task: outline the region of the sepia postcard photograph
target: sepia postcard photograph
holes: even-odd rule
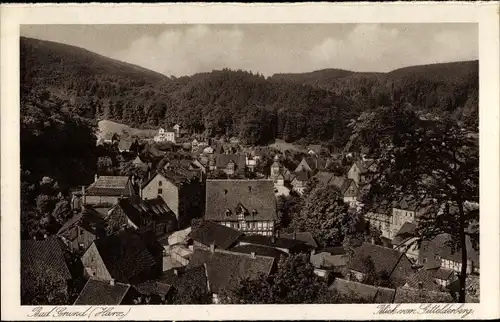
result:
[[[6,58],[18,61],[2,72],[2,309],[7,295],[15,307],[6,318],[37,319],[117,319],[140,318],[193,319],[192,310],[201,310],[197,318],[246,319],[249,312],[273,307],[272,319],[283,319],[278,310],[294,306],[295,318],[310,318],[309,310],[329,310],[331,317],[347,319],[360,315],[344,304],[356,304],[370,319],[468,318],[498,314],[498,305],[487,312],[484,305],[498,302],[498,228],[499,159],[498,104],[498,30],[490,34],[480,20],[480,13],[495,13],[498,7],[463,7],[450,22],[436,12],[439,21],[369,20],[369,13],[356,20],[356,6],[351,5],[352,21],[304,21],[304,15],[280,21],[277,9],[266,22],[254,10],[256,21],[213,18],[208,7],[198,7],[193,12],[204,12],[205,19],[148,19],[147,11],[140,11],[135,22],[133,6],[119,19],[118,9],[95,5],[104,10],[92,18],[78,19],[86,7],[69,8],[66,18],[52,6],[55,19],[45,21],[38,15],[51,12],[47,6],[1,13],[16,22],[16,32],[2,25],[2,70]],[[404,15],[411,18],[413,7],[399,5]],[[242,15],[252,7],[227,8]],[[482,45],[489,41],[493,48],[488,54]],[[166,5],[165,17],[176,16]],[[334,315],[336,307],[343,307],[341,317]],[[156,314],[140,313],[143,308]]]

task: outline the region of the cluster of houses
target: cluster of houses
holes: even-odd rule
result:
[[[78,277],[87,281],[74,303],[78,305],[101,305],[169,303],[177,288],[197,287],[211,294],[214,303],[218,303],[221,292],[237,285],[242,279],[273,274],[280,257],[298,253],[308,254],[316,274],[328,280],[332,291],[369,302],[386,303],[414,302],[417,295],[443,302],[453,302],[452,293],[462,264],[466,264],[471,278],[479,275],[479,253],[468,240],[468,263],[462,263],[459,251],[448,246],[449,235],[443,234],[429,241],[420,241],[415,233],[422,205],[405,199],[396,204],[383,205],[366,214],[367,221],[382,232],[383,245],[361,242],[351,256],[342,245],[319,247],[312,232],[297,232],[280,235],[277,228],[276,196],[293,192],[303,193],[307,183],[314,178],[321,184],[336,186],[351,207],[359,207],[357,200],[364,183],[368,181],[375,164],[373,160],[357,159],[342,177],[327,170],[333,159],[320,156],[319,147],[313,147],[292,172],[283,166],[279,156],[275,157],[268,175],[252,179],[230,177],[236,174],[255,170],[260,158],[259,152],[242,153],[234,149],[236,141],[228,144],[210,145],[197,141],[199,149],[196,157],[165,160],[155,172],[142,179],[123,176],[96,176],[94,182],[74,194],[71,203],[74,214],[60,229],[57,235],[43,240],[22,241],[21,272],[28,290],[33,269],[39,268],[39,274],[54,274],[53,278],[59,282],[63,291]],[[160,129],[154,140],[175,142],[180,136],[180,126],[169,131]],[[366,281],[374,269],[377,276],[384,276],[385,285],[372,285]],[[209,174],[215,171],[225,172],[229,179],[211,179]],[[81,270],[71,268],[68,258],[78,258],[82,265]],[[137,156],[133,164],[143,166],[144,162]],[[203,219],[195,225],[195,218]],[[32,256],[33,252],[44,256]],[[55,269],[46,269],[47,264]]]

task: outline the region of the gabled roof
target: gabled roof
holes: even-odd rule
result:
[[[281,256],[287,256],[287,253],[284,252],[275,248],[263,246],[253,245],[238,245],[240,246],[235,246],[229,249],[230,251],[240,253],[249,254],[254,253],[257,255],[265,256],[269,257],[273,257],[279,260]]]
[[[237,287],[240,281],[247,278],[251,279],[258,278],[261,274],[265,276],[269,275],[273,266],[275,259],[271,257],[256,255],[253,259],[251,255],[215,249],[214,253],[208,250],[198,249],[194,252],[188,267],[189,268],[205,264],[208,279],[211,291],[215,293],[232,288]]]
[[[227,227],[211,221],[206,220],[202,222],[203,223],[189,234],[189,235],[193,240],[201,243],[205,245],[209,245],[213,243],[216,248],[227,249],[236,243],[239,238],[243,235],[240,231]]]
[[[358,300],[361,300],[366,303],[392,303],[393,297],[394,299],[395,290],[391,289],[378,287],[344,279],[336,278],[332,284],[329,288],[331,290],[335,290],[339,295],[344,296],[348,298],[354,298]]]
[[[95,240],[94,243],[111,277],[119,281],[126,282],[135,277],[144,273],[149,273],[155,264],[155,260],[142,239],[138,234],[125,230],[112,235]]]
[[[427,270],[432,276],[433,278],[443,280],[448,280],[453,277],[454,273],[454,271],[450,269],[439,267],[441,268],[427,269]]]
[[[454,301],[450,293],[444,292],[428,291],[424,289],[419,289],[402,287],[396,289],[395,297],[393,302],[396,303],[453,303]]]
[[[460,249],[454,249],[450,243],[452,239],[450,234],[444,233],[438,235],[433,239],[429,241],[427,240],[422,241],[419,256],[422,257],[427,257],[432,262],[436,254],[440,257],[437,261],[440,263],[441,259],[445,259],[460,263],[462,262]],[[479,250],[474,249],[471,241],[469,236],[466,236],[467,255],[469,260],[473,261],[475,266],[479,266]]]
[[[348,260],[346,254],[331,254],[327,252],[320,251],[315,253],[315,254],[310,256],[310,261],[313,266],[320,268],[334,268],[332,269],[343,267],[347,265]]]
[[[427,290],[433,291],[437,291],[439,290],[439,286],[434,282],[434,278],[432,273],[425,269],[420,269],[420,270],[410,275],[406,281],[407,286],[411,288],[419,289],[421,287],[420,286]]]
[[[58,281],[64,282],[72,278],[66,261],[64,245],[60,239],[56,237],[51,237],[44,240],[21,240],[21,286],[22,290],[29,290],[35,285],[34,281],[37,277],[50,276]]]
[[[410,238],[415,236],[416,226],[416,224],[409,222],[405,222],[391,242],[392,244],[397,246],[408,240]]]
[[[105,230],[106,223],[101,214],[95,210],[91,208],[85,208],[84,210],[76,214],[65,222],[56,235],[62,236],[66,238],[71,241],[78,237],[78,233],[72,229],[76,227],[80,227],[93,234],[98,236],[99,230]]]
[[[235,165],[237,169],[244,169],[246,165],[246,159],[245,154],[218,154],[216,160],[216,167],[219,168],[225,168],[230,161],[234,162]]]
[[[346,249],[342,246],[336,246],[334,247],[327,247],[317,251],[318,252],[324,252],[328,253],[332,255],[345,255],[346,253]]]
[[[163,272],[161,276],[156,280],[159,282],[170,285],[174,288],[179,289],[189,287],[197,287],[207,289],[207,278],[205,268],[203,264],[198,265],[190,265],[189,268],[185,267],[181,267],[168,270]]]
[[[314,249],[318,248],[318,245],[311,232],[296,232],[294,233],[286,234],[282,234],[281,236],[282,238],[291,239],[295,239],[303,242]]]
[[[237,209],[241,206],[245,209],[248,214],[244,219],[249,221],[264,220],[276,220],[276,198],[274,192],[273,180],[222,180],[214,179],[206,181],[206,208],[205,219],[217,221],[225,220],[229,221],[233,220],[237,220]],[[231,212],[226,213],[227,209]],[[256,213],[253,213],[255,209]]]
[[[115,282],[113,286],[109,281],[104,281],[91,277],[87,282],[77,298],[74,303],[74,305],[120,305],[130,288],[130,284],[124,284],[119,282]]]
[[[292,180],[292,182],[297,181],[302,182],[306,182],[308,181],[310,177],[310,173],[306,171],[302,171],[298,172],[295,172],[294,177]]]
[[[133,285],[133,287],[139,294],[147,296],[155,295],[162,296],[166,296],[169,292],[170,291],[172,286],[168,284],[160,282],[153,280],[147,280],[149,281],[145,281],[138,284]]]
[[[350,269],[363,273],[368,273],[366,267],[364,263],[365,258],[370,257],[375,267],[376,272],[381,272],[385,271],[390,275],[402,257],[406,255],[396,250],[372,244],[368,243],[363,243],[361,246],[355,249],[353,258],[350,264]]]
[[[133,161],[132,163],[135,164],[145,164],[138,155],[137,157],[136,155],[136,157]]]
[[[368,172],[369,168],[373,165],[375,164],[375,160],[359,160],[354,162],[362,174]]]
[[[292,250],[299,247],[303,248],[304,247],[308,247],[305,242],[298,240],[291,239],[285,238],[276,238],[268,236],[257,234],[253,234],[249,235],[246,235],[240,238],[241,242],[249,243],[251,244],[277,248],[282,248]]]
[[[138,227],[142,226],[143,219],[153,220],[160,222],[167,222],[175,218],[175,215],[160,196],[154,199],[147,200],[143,200],[138,197],[131,197],[129,198],[123,198],[118,200],[118,203],[115,207],[121,208],[124,214]]]
[[[92,196],[92,195],[101,196],[131,196],[135,194],[132,187],[129,183],[129,177],[125,176],[101,176],[97,178],[97,181],[90,185],[86,190],[86,194]]]
[[[169,180],[173,185],[179,186],[184,183],[194,178],[199,172],[194,173],[193,171],[186,171],[181,169],[177,169],[173,170],[169,169],[170,170],[163,170],[157,171],[153,174],[151,176],[148,180],[143,183],[141,188],[144,189],[156,176],[160,175],[165,180]]]

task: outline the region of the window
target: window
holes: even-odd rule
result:
[[[158,186],[161,187],[162,186],[162,182],[161,179],[158,183]]]
[[[158,194],[162,194],[162,189],[160,188],[158,188]]]
[[[226,214],[226,218],[227,217],[231,216],[231,210],[230,209],[226,209],[225,214]]]

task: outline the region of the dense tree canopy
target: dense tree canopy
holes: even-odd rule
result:
[[[429,239],[441,233],[447,233],[451,235],[457,248],[461,248],[463,264],[467,261],[466,237],[470,225],[478,222],[479,211],[468,205],[479,201],[479,147],[477,134],[460,127],[455,120],[446,117],[430,120],[414,112],[405,104],[397,104],[391,107],[381,108],[374,112],[362,114],[354,126],[351,144],[368,146],[373,154],[377,156],[377,167],[363,200],[367,205],[400,200],[404,197],[411,197],[419,207],[427,210],[419,219],[418,231],[422,238]],[[464,265],[460,277],[463,292],[465,286],[466,265]],[[464,292],[461,293],[461,301],[465,300]]]
[[[451,115],[466,126],[477,129],[478,83],[477,62],[470,62],[421,66],[398,70],[390,73],[356,73],[347,71],[329,70],[293,75],[278,75],[268,78],[242,70],[234,71],[226,69],[179,78],[170,78],[145,69],[109,59],[75,47],[26,38],[21,38],[21,72],[23,92],[47,89],[71,100],[73,113],[91,119],[109,119],[136,127],[152,127],[180,122],[187,129],[193,132],[217,135],[238,136],[249,144],[265,144],[277,138],[290,142],[301,140],[307,143],[318,142],[329,142],[333,147],[342,148],[351,134],[347,125],[350,120],[358,117],[360,113],[381,106],[389,106],[394,101],[404,101],[419,109],[438,115]]]
[[[331,294],[327,287],[327,281],[315,275],[314,268],[310,263],[307,255],[303,254],[298,254],[280,258],[276,272],[267,277],[263,276],[256,279],[249,279],[243,280],[237,288],[233,290],[227,290],[227,293],[222,296],[223,303],[246,304],[287,304],[328,303],[332,298]]]

